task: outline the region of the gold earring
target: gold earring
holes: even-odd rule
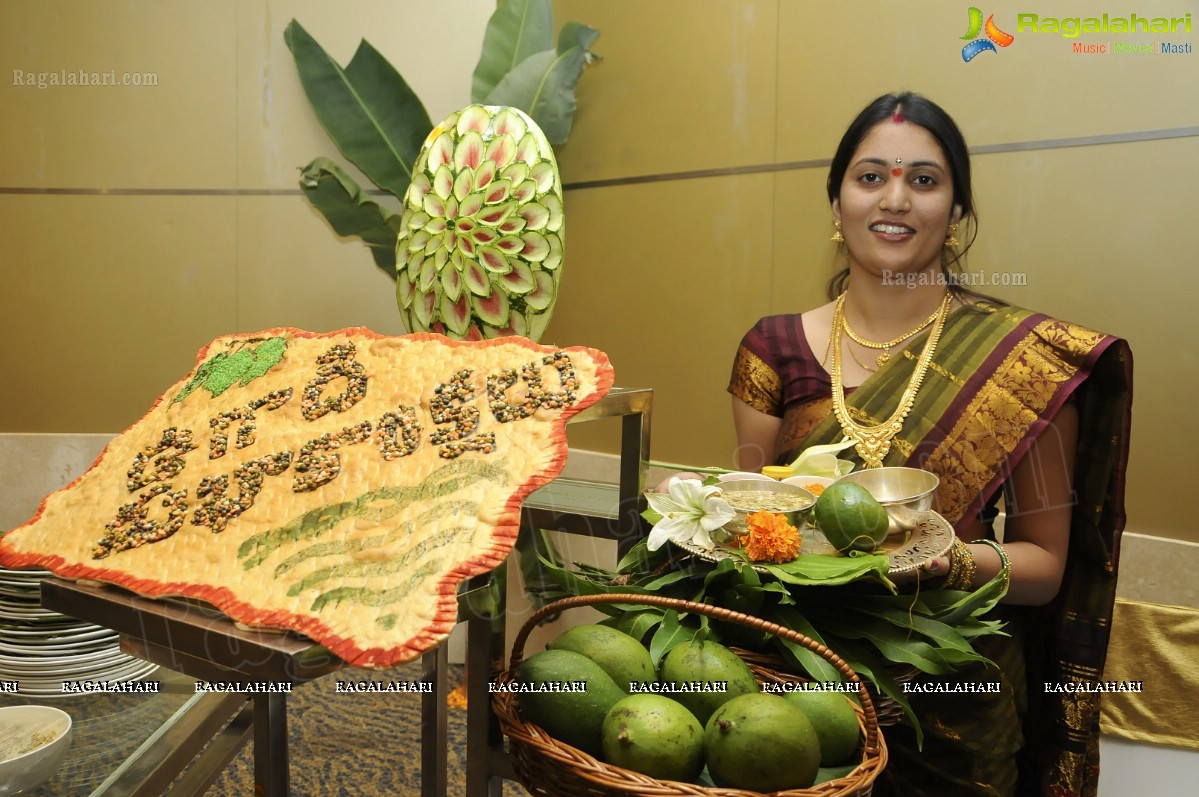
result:
[[[845,240],[842,234],[842,222],[839,220],[834,220],[833,224],[835,228],[834,234],[831,236],[830,241],[839,243]]]
[[[958,228],[958,224],[954,223],[948,226],[948,234],[943,245],[946,247],[953,248],[960,246],[960,242],[956,237],[956,232]]]

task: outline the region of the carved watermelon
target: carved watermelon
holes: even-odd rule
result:
[[[405,198],[397,244],[397,303],[409,331],[440,331],[457,338],[476,339],[521,334],[538,341],[550,320],[560,281],[565,228],[560,178],[551,145],[532,119],[516,108],[472,105],[450,115],[430,133],[418,157]]]

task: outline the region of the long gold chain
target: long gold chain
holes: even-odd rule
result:
[[[853,346],[845,346],[849,351],[851,356],[855,363],[865,371],[873,373],[877,371],[877,367],[870,367],[861,361],[853,350]],[[820,365],[823,369],[829,363],[832,341],[832,336],[830,335],[825,354],[820,362]]]
[[[876,357],[876,365],[881,368],[890,358],[891,354],[889,350],[923,330],[935,321],[941,311],[938,309],[919,325],[909,331],[886,342],[878,342],[866,340],[855,333],[842,312],[842,321],[844,331],[852,341],[864,347],[883,351]]]
[[[865,371],[872,373],[877,371],[881,364],[876,362],[875,367],[868,366],[859,359],[852,345],[848,345],[845,347],[849,352],[851,357],[856,364]]]
[[[851,417],[846,406],[841,367],[841,332],[845,325],[844,311],[845,293],[839,297],[834,308],[831,336],[832,369],[831,373],[833,410],[846,436],[855,441],[855,449],[868,468],[880,467],[891,446],[892,439],[902,430],[903,424],[912,407],[930,364],[947,318],[951,295],[947,292],[933,318],[934,325],[924,346],[913,373],[896,409],[888,419],[876,425],[860,423]]]

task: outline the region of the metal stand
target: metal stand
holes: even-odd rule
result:
[[[618,556],[623,556],[646,532],[644,520],[643,475],[648,460],[652,389],[615,389],[594,405],[573,418],[571,424],[605,418],[621,418],[621,448],[618,485],[559,478],[529,496],[522,507],[521,524],[531,530],[551,530],[617,541]],[[493,573],[470,580],[460,598],[460,614],[467,620],[467,748],[466,797],[502,797],[502,780],[515,778],[497,720],[491,709],[489,686],[503,668],[506,659],[503,605],[493,606],[495,597],[505,595],[506,572],[503,566]],[[478,609],[480,605],[491,606],[490,613]],[[489,600],[476,600],[490,590]]]
[[[203,681],[243,684],[256,683],[299,684],[340,669],[345,663],[324,649],[295,634],[247,630],[210,607],[191,602],[141,598],[118,588],[79,584],[52,578],[42,582],[42,605],[48,609],[115,630],[121,635],[121,650]],[[171,794],[201,794],[253,732],[255,759],[255,794],[264,797],[287,797],[290,788],[285,693],[210,692],[187,714],[167,747],[147,756],[127,773],[130,795],[157,795],[165,793],[182,769],[195,759],[197,764],[178,784]],[[197,760],[196,756],[214,736],[217,742]]]

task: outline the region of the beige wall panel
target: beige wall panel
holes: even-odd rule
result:
[[[584,72],[578,87],[579,108],[570,140],[558,153],[566,183],[627,176],[681,172],[770,162],[774,148],[775,74],[777,2],[762,0],[704,0],[701,11],[694,0],[617,1],[600,3],[577,0],[558,0],[554,5],[557,22],[576,20],[598,29],[601,35],[593,47],[604,59]]]
[[[770,174],[634,185],[567,192],[567,256],[560,297],[543,342],[561,345],[590,345],[606,351],[613,361],[618,386],[654,388],[653,445],[655,458],[684,462],[731,466],[734,446],[726,387],[733,355],[768,287],[772,241],[768,227],[773,197]],[[590,441],[584,424],[572,431],[572,444],[587,447]]]
[[[772,281],[773,290],[759,297],[761,311],[757,315],[800,312],[825,303],[828,279],[845,264],[830,239],[833,231],[832,218],[825,189],[828,168],[820,167],[781,172],[777,174],[773,214],[774,255]]]
[[[237,114],[239,186],[246,188],[291,188],[297,185],[298,170],[318,156],[331,157],[357,177],[361,175],[337,150],[320,125],[304,93],[296,72],[295,62],[283,39],[283,31],[293,18],[343,67],[349,63],[363,38],[372,44],[399,72],[421,100],[434,123],[470,102],[471,78],[481,50],[485,26],[495,8],[495,0],[455,0],[451,13],[443,3],[414,1],[358,0],[349,6],[318,0],[287,0],[283,2],[242,2],[237,7]],[[374,186],[362,178],[363,188]]]
[[[1087,34],[1071,39],[1056,33],[1017,33],[1016,8],[982,8],[988,15],[994,11],[997,26],[1016,37],[1009,47],[981,54],[967,64],[960,56],[967,27],[967,5],[946,2],[897,5],[881,0],[864,0],[852,3],[779,3],[779,40],[793,45],[779,47],[779,161],[830,157],[843,130],[858,110],[875,97],[888,91],[915,90],[939,102],[955,117],[972,146],[1193,126],[1199,122],[1199,53],[1089,56],[1072,53],[1072,43],[1159,43],[1164,40],[1195,45],[1199,11],[1193,0],[1164,0],[1134,10],[1132,6],[1105,7],[1062,2],[1037,4],[1033,8],[1042,18],[1131,13],[1176,18],[1192,12],[1192,33],[1161,36],[1150,34]]]
[[[238,331],[250,332],[277,326],[292,326],[320,332],[363,325],[381,334],[403,334],[404,330],[396,304],[394,281],[376,267],[366,247],[356,239],[339,240],[303,197],[295,196],[239,197],[238,206],[237,284],[230,286],[239,300]]]
[[[228,188],[235,179],[235,91],[237,75],[233,0],[197,3],[182,0],[99,3],[88,0],[11,0],[0,4],[0,107],[6,120],[0,134],[0,186],[72,188]],[[115,82],[154,81],[157,85],[49,86],[49,79],[61,72],[109,74]],[[27,73],[46,73],[47,88],[27,84]]]
[[[237,317],[234,199],[226,198],[117,197],[0,197],[0,215],[5,225],[4,291],[0,291],[0,334],[5,372],[21,376],[0,393],[0,432],[116,432],[124,429],[148,410],[156,397],[193,367],[198,349],[219,334],[235,330]]]

